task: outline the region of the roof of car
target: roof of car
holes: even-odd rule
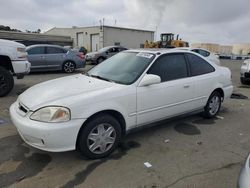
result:
[[[183,52],[183,49],[175,48],[141,48],[137,49],[131,49],[126,51],[131,52],[143,52],[147,53],[160,54],[168,53],[173,52]]]
[[[33,45],[27,46],[27,48],[40,47],[54,47],[63,48],[63,47],[58,45],[44,44],[35,44],[37,45]]]

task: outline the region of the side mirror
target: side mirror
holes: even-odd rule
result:
[[[146,74],[142,79],[139,85],[139,87],[147,86],[155,84],[161,83],[161,79],[158,75],[150,74]]]

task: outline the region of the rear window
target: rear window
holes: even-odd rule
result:
[[[210,52],[204,50],[198,49],[193,49],[192,51],[197,53],[203,56],[204,57],[208,57],[210,54]]]

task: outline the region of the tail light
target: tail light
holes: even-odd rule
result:
[[[85,57],[84,53],[81,52],[76,55],[82,59],[85,59]]]

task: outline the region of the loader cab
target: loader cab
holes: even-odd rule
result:
[[[161,37],[161,42],[160,40],[161,46],[160,44],[161,48],[168,48],[172,47],[171,43],[174,39],[174,34],[172,33],[163,33],[159,36]]]
[[[174,34],[172,33],[162,33],[161,36],[161,40],[162,42],[166,42],[174,40]]]

